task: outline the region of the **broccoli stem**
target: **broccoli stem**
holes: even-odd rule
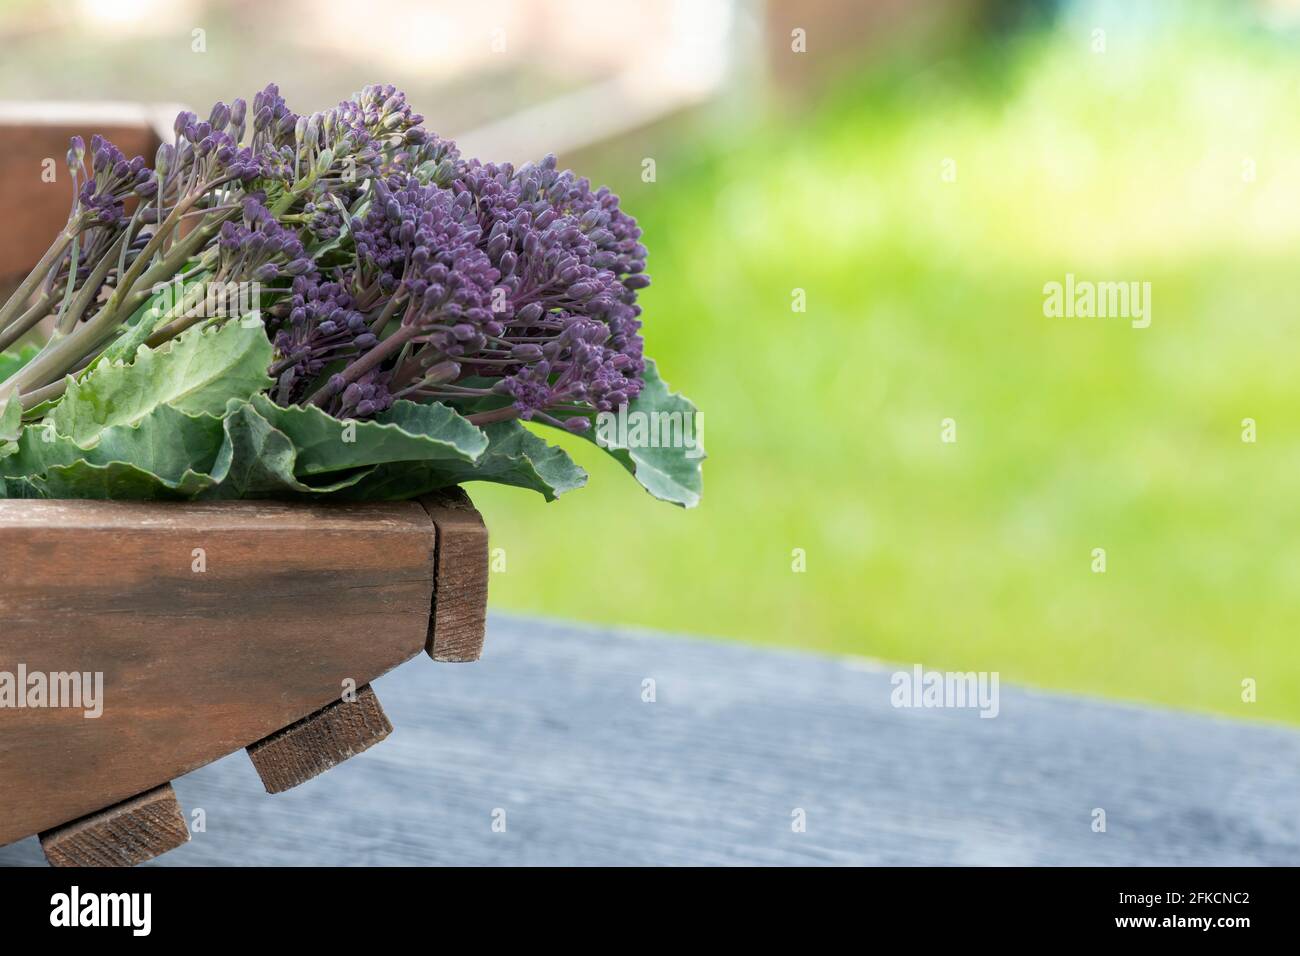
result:
[[[19,316],[0,332],[0,351],[5,350],[34,327],[49,314],[52,303],[52,295],[45,291],[35,301],[29,309]]]
[[[170,279],[233,211],[224,212],[213,222],[197,229],[184,239],[174,244],[153,267],[146,269],[147,264],[161,247],[168,231],[201,196],[198,192],[187,197],[178,203],[134,260],[107,303],[86,322],[64,335],[56,333],[41,351],[10,380],[10,384],[16,386],[26,406],[28,393],[55,382],[99,348],[150,295],[153,283]]]
[[[0,329],[7,327],[51,269],[60,261],[64,253],[80,231],[71,221],[58,236],[34,268],[0,309]]]

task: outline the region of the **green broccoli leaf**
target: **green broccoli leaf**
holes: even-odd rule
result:
[[[327,494],[354,485],[368,474],[371,469],[362,469],[320,485],[308,484],[295,477],[296,449],[290,437],[276,428],[249,403],[232,400],[223,421],[225,440],[216,457],[212,472],[218,484],[202,493],[205,498],[243,498],[276,497],[298,494]]]
[[[129,465],[146,474],[152,475],[163,486],[177,488],[193,474],[210,472],[224,439],[222,419],[209,415],[189,415],[164,404],[138,422],[114,426],[101,431],[93,443],[83,446],[61,435],[48,423],[32,424],[23,429],[14,454],[0,460],[0,476],[39,478],[54,469],[82,462],[99,467],[117,464]]]
[[[106,363],[91,370],[84,378],[70,382],[66,392],[46,418],[58,434],[82,445],[92,443],[105,428],[139,422],[162,404],[186,413],[222,415],[230,398],[247,399],[273,383],[266,371],[273,358],[273,349],[260,323],[229,322],[216,329],[194,329],[156,350],[141,346],[131,364]]]
[[[295,474],[301,477],[394,462],[451,459],[473,462],[489,444],[487,436],[448,406],[401,401],[372,420],[340,420],[313,406],[280,407],[260,394],[252,400],[254,410],[274,428],[289,438],[296,452]]]
[[[656,498],[690,508],[700,503],[703,489],[702,463],[705,457],[702,422],[693,403],[679,394],[670,392],[653,361],[647,359],[642,392],[627,407],[626,412],[590,414],[591,427],[580,435],[601,447],[635,476],[638,482]]]
[[[18,399],[16,387],[9,389],[8,395],[4,395],[2,389],[0,392],[0,416],[0,446],[9,447],[8,443],[16,442],[22,432],[22,406]],[[0,455],[7,454],[3,450]]]
[[[46,497],[30,480],[22,478],[0,478],[0,499],[38,499]]]
[[[43,476],[28,479],[28,483],[44,497],[55,498],[156,500],[187,500],[215,484],[211,476],[187,471],[175,481],[165,481],[157,475],[130,463],[118,461],[100,464],[79,460],[63,465],[52,466]]]
[[[483,429],[487,437],[487,449],[473,462],[449,460],[416,462],[396,462],[380,466],[340,496],[352,500],[400,500],[468,481],[489,481],[538,491],[549,501],[568,491],[581,487],[586,483],[587,475],[562,449],[550,445],[515,421],[490,424]]]

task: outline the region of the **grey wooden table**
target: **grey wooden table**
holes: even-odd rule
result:
[[[981,720],[977,711],[896,709],[890,704],[890,666],[737,645],[493,616],[483,662],[441,666],[418,658],[374,684],[396,730],[380,745],[287,794],[267,796],[245,755],[238,753],[176,781],[181,803],[206,813],[206,830],[152,865],[631,864],[1300,864],[1300,731],[1002,687],[998,718]],[[0,865],[43,865],[35,838],[0,849]],[[1106,833],[1092,831],[1095,808],[1106,813]],[[654,681],[654,702],[643,700],[647,679]]]

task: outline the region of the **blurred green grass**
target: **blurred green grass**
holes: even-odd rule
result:
[[[1091,54],[1086,30],[1029,38],[977,56],[888,64],[845,82],[813,111],[776,114],[738,142],[723,135],[661,144],[657,183],[640,183],[639,166],[625,163],[610,177],[645,227],[654,284],[644,295],[648,347],[667,379],[706,412],[705,504],[691,512],[650,501],[614,464],[580,442],[566,442],[592,476],[590,487],[546,507],[521,491],[473,487],[506,566],[492,577],[493,606],[963,670],[997,670],[1006,681],[1253,718],[1300,721],[1300,504],[1300,379],[1296,371],[1296,255],[1300,238],[1300,54],[1272,38],[1192,28],[1163,34],[1110,32],[1106,54]],[[1070,272],[1082,279],[1151,281],[1153,325],[1140,331],[1120,319],[1045,319],[1042,286]],[[1107,549],[1107,573],[1091,573],[1092,548]],[[1242,443],[1241,420],[1256,419],[1259,442]],[[941,420],[956,419],[957,443],[940,442]],[[793,288],[806,289],[807,312],[790,311]],[[1244,679],[1257,681],[1258,702],[1241,702]],[[792,573],[794,548],[806,549],[807,572]],[[956,182],[941,179],[945,158],[956,160]]]

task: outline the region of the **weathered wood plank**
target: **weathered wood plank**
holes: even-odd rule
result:
[[[333,702],[315,713],[248,747],[247,751],[268,793],[281,793],[309,780],[386,738],[393,729],[370,685],[357,689],[354,700]]]
[[[434,527],[418,502],[333,506],[256,502],[157,505],[137,502],[0,501],[0,675],[79,673],[102,678],[102,714],[87,720],[84,707],[0,707],[0,844],[58,825],[127,798],[269,736],[338,699],[347,680],[359,687],[425,649],[433,584]]]
[[[189,830],[172,785],[168,783],[70,823],[40,834],[41,849],[52,866],[76,866],[126,867],[137,865],[182,845],[189,840]]]
[[[190,844],[157,860],[159,866],[630,865],[1295,865],[1300,859],[1300,729],[1029,690],[1002,683],[998,718],[984,719],[974,710],[917,710],[891,706],[893,664],[717,642],[497,615],[490,617],[491,662],[474,668],[400,667],[374,684],[400,733],[331,772],[326,782],[267,799],[243,754],[213,764],[175,783],[187,805],[223,809]],[[0,850],[0,865],[44,865],[32,839]],[[1092,829],[1097,808],[1106,810],[1107,832]],[[806,811],[806,830],[793,828],[796,809]],[[646,700],[646,679],[655,680],[655,699]]]
[[[434,660],[445,662],[472,662],[480,659],[484,641],[488,587],[488,533],[483,519],[463,490],[454,487],[448,491],[424,497],[421,501],[437,529],[437,549],[435,559],[435,594],[426,650]]]

